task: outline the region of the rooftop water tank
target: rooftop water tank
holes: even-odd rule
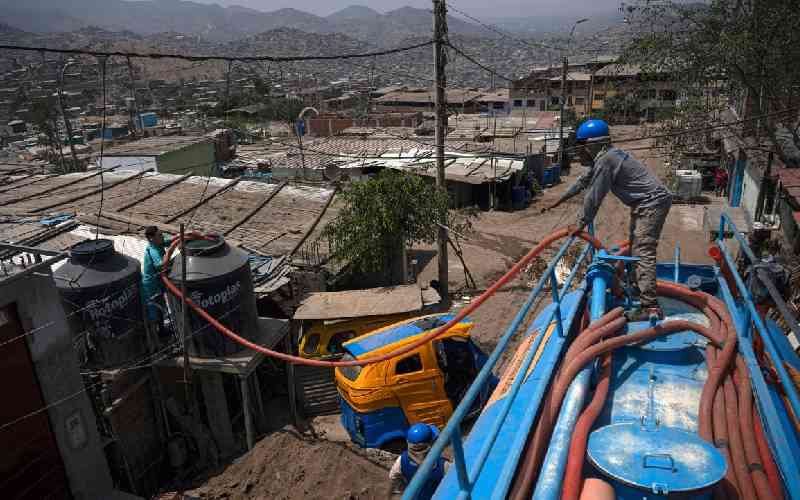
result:
[[[250,340],[257,338],[257,312],[251,271],[246,253],[227,244],[221,236],[212,235],[205,238],[186,242],[187,265],[186,282],[187,293],[194,302],[235,333]],[[242,346],[223,335],[191,309],[189,319],[189,354],[199,357],[220,357],[232,355],[242,350]],[[169,277],[176,286],[181,287],[182,255],[172,261]],[[173,295],[168,293],[171,307],[177,322],[178,332],[182,332],[182,302]]]
[[[54,278],[65,309],[75,345],[80,346],[81,358],[87,366],[95,368],[114,368],[129,363],[134,363],[147,353],[146,331],[143,320],[143,309],[140,293],[140,262],[115,251],[113,241],[106,239],[89,239],[70,247],[70,259],[54,272]]]

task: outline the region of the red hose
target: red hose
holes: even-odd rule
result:
[[[759,449],[759,453],[773,493],[776,497],[780,499],[784,498],[782,483],[779,472],[766,439],[760,417],[754,403],[752,410],[756,440],[757,445]]]
[[[757,500],[757,495],[755,489],[750,477],[750,473],[745,456],[738,417],[738,400],[736,391],[731,377],[726,377],[723,385],[723,389],[725,393],[726,413],[730,443],[730,449],[732,461],[732,466],[737,479],[741,494],[742,500]]]
[[[712,417],[713,423],[714,444],[722,453],[728,466],[725,475],[719,487],[714,489],[714,498],[718,500],[737,499],[741,497],[736,476],[731,465],[732,461],[730,450],[730,442],[728,434],[727,421],[724,392],[718,388],[714,396]],[[718,356],[718,350],[710,344],[706,346],[707,362],[710,365],[715,364]]]
[[[737,369],[734,379],[738,390],[739,408],[739,421],[742,432],[743,445],[748,468],[757,495],[760,500],[772,500],[775,496],[763,465],[754,430],[755,426],[752,409],[754,400],[748,373],[745,365],[741,357],[737,357]]]
[[[591,401],[581,414],[576,424],[571,440],[565,474],[563,479],[562,500],[578,500],[581,492],[583,463],[589,434],[593,425],[603,408],[609,391],[612,362],[612,353],[603,356],[600,367],[600,377]]]
[[[598,249],[602,247],[602,243],[587,232],[576,233],[566,228],[555,231],[548,235],[533,248],[506,273],[485,291],[457,313],[455,317],[442,326],[406,346],[391,352],[358,360],[342,361],[327,361],[304,358],[272,350],[245,339],[228,328],[204,310],[188,297],[183,297],[179,288],[172,283],[168,276],[166,265],[162,273],[162,280],[169,291],[179,298],[216,329],[232,340],[245,347],[274,358],[301,365],[332,367],[363,366],[388,360],[406,354],[435,339],[453,327],[482,304],[522,270],[529,263],[554,242],[572,234],[588,242]],[[172,254],[180,243],[180,239],[176,238],[168,248],[164,260],[168,263]],[[200,239],[198,235],[192,234],[190,239]]]

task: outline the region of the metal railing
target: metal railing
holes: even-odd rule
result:
[[[592,246],[587,244],[575,263],[563,286],[559,289],[555,271],[556,266],[576,239],[573,235],[564,243],[549,264],[539,281],[522,306],[471,385],[432,447],[425,460],[414,475],[403,496],[403,500],[413,500],[424,486],[430,473],[448,445],[452,445],[454,462],[459,488],[459,499],[471,499],[471,493],[502,427],[503,423],[515,400],[542,341],[545,337],[545,330],[549,328],[555,316],[557,335],[562,336],[566,335],[561,316],[561,303],[570,289],[579,269],[588,256],[592,254]],[[465,459],[461,424],[470,412],[477,397],[481,394],[501,356],[508,346],[511,339],[525,319],[534,303],[549,282],[551,287],[553,304],[542,331],[536,336],[516,374],[512,384],[502,402],[502,406],[488,433],[484,438],[476,459],[468,466]]]
[[[752,264],[759,262],[746,240],[726,213],[721,214],[718,238],[716,242],[729,269],[744,308],[740,309],[726,280],[718,270],[717,279],[723,298],[735,324],[740,351],[745,360],[762,417],[765,419],[766,427],[773,438],[771,443],[775,448],[777,461],[782,471],[787,491],[794,497],[800,493],[800,477],[797,473],[800,467],[792,449],[775,403],[769,396],[770,392],[762,370],[753,348],[753,327],[754,325],[772,362],[783,390],[795,415],[800,415],[800,398],[790,375],[784,365],[784,361],[755,305],[751,292],[738,272],[733,257],[724,241],[726,228],[730,227],[740,247]],[[789,316],[785,318],[789,324],[798,322],[785,306],[770,278],[764,273],[757,273],[757,277],[770,289],[775,292],[773,299],[777,296]]]

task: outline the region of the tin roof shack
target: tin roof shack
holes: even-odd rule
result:
[[[377,171],[382,167],[374,161],[384,154],[391,156],[430,144],[430,149],[434,148],[433,137],[403,137],[400,132],[396,133],[385,130],[364,129],[365,133],[359,136],[340,136],[303,141],[303,156],[295,143],[281,140],[256,144],[239,148],[238,161],[246,163],[245,169],[256,170],[260,164],[267,165],[270,177],[276,179],[301,179],[314,181],[337,180],[346,176],[353,180]],[[489,146],[461,141],[447,141],[446,148],[455,151],[485,151]]]
[[[434,95],[430,89],[409,89],[390,92],[374,100],[377,111],[400,112],[434,111]],[[447,89],[446,101],[450,107],[464,113],[477,113],[480,106],[478,99],[482,96],[482,92],[469,89]]]
[[[412,112],[410,113],[375,113],[361,119],[356,119],[345,114],[340,114],[328,113],[310,118],[306,119],[306,124],[309,134],[316,136],[323,137],[336,135],[346,129],[356,126],[374,127],[378,128],[385,127],[416,127],[422,123],[422,112]]]
[[[114,497],[112,481],[90,399],[87,395],[65,315],[49,269],[50,265],[64,258],[60,253],[36,250],[11,258],[6,256],[0,264],[0,375],[4,381],[0,388],[4,408],[0,420],[0,478],[0,498],[64,498],[89,499]],[[0,244],[0,250],[8,255],[8,246]]]
[[[513,156],[504,157],[483,153],[465,153],[446,151],[445,172],[446,185],[454,208],[477,206],[484,210],[495,208],[512,209],[512,188],[524,184],[525,159]],[[362,165],[373,165],[419,175],[435,179],[436,169],[433,149],[415,148],[407,151],[384,153],[379,159],[362,162]],[[342,169],[351,168],[347,164]]]
[[[215,145],[213,139],[202,136],[186,136],[176,135],[170,136],[150,137],[105,149],[101,167],[106,168],[119,165],[126,170],[141,170],[152,169],[156,172],[182,174],[192,171],[198,175],[215,175]]]

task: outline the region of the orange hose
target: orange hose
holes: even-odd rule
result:
[[[188,297],[183,297],[179,288],[173,284],[167,275],[167,265],[162,271],[161,277],[167,289],[189,306],[199,315],[225,336],[245,347],[277,359],[300,365],[332,367],[363,366],[388,360],[408,353],[437,338],[456,325],[469,314],[475,310],[513,278],[529,263],[554,242],[572,234],[590,243],[597,249],[602,248],[602,244],[594,237],[586,232],[576,232],[563,228],[548,235],[533,248],[506,273],[485,291],[457,313],[455,317],[442,326],[404,347],[382,355],[369,357],[360,360],[342,361],[327,361],[304,358],[269,349],[248,340],[229,329]],[[164,260],[168,263],[172,254],[180,242],[177,238],[168,248]],[[202,238],[196,234],[190,234],[191,239],[197,239]]]

